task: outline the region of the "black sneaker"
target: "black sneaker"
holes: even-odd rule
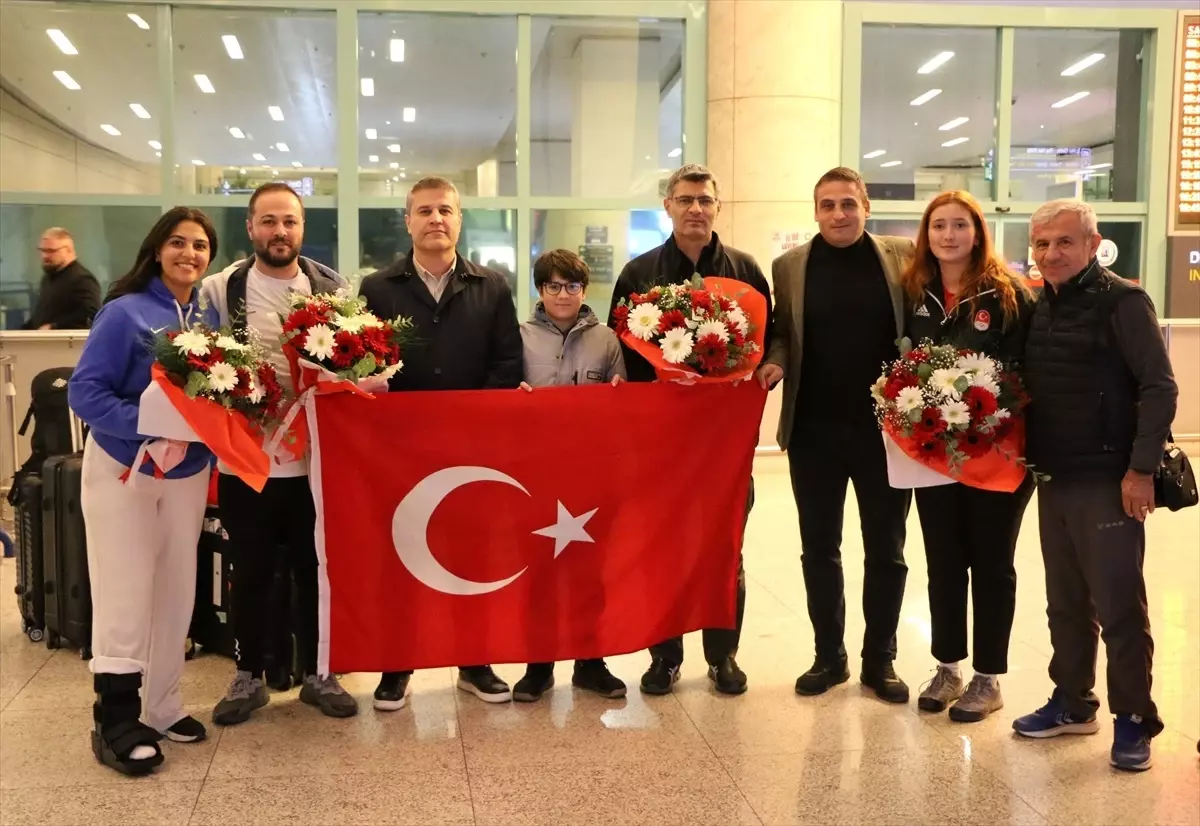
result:
[[[544,693],[551,689],[554,684],[553,663],[542,663],[538,664],[528,664],[525,675],[513,686],[512,699],[518,702],[535,702],[541,699]]]
[[[409,690],[410,672],[403,673],[384,673],[374,693],[373,706],[376,710],[389,712],[402,709],[405,705]]]
[[[891,662],[872,666],[864,664],[860,679],[862,684],[872,689],[883,700],[890,703],[903,704],[909,701],[909,688],[897,675]]]
[[[660,659],[653,659],[651,665],[641,678],[640,689],[643,693],[654,695],[665,695],[671,693],[673,685],[680,679],[680,666]]]
[[[460,668],[457,684],[458,688],[471,694],[488,703],[505,703],[511,701],[512,694],[508,685],[496,675],[491,666],[472,667]]]
[[[190,716],[185,716],[168,728],[164,733],[166,738],[174,742],[184,743],[199,742],[205,740],[207,736],[206,728],[201,722]]]
[[[617,699],[625,697],[627,693],[627,688],[625,683],[610,672],[605,662],[600,660],[576,661],[572,678],[572,685],[577,688],[590,691],[608,699]]]
[[[850,676],[846,660],[840,660],[831,665],[827,665],[818,658],[814,662],[810,669],[800,676],[795,683],[795,692],[800,695],[809,696],[816,696],[824,693],[833,687],[849,680]]]
[[[729,656],[718,665],[709,665],[708,678],[713,681],[718,692],[729,695],[739,695],[747,691],[747,678],[744,672],[740,669],[733,656]]]

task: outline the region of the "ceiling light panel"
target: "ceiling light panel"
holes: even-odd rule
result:
[[[265,155],[258,153],[254,153],[252,156],[253,159],[260,162],[266,160]]]
[[[292,166],[296,168],[300,168],[304,165],[301,162],[297,161],[293,161]]]
[[[952,147],[966,142],[970,139],[967,137],[959,137],[942,143],[942,147]]]
[[[376,140],[378,136],[377,130],[373,128],[369,128],[365,130],[365,137],[370,140]]]
[[[942,93],[942,89],[931,89],[909,102],[911,106],[920,106],[936,97]]]
[[[405,41],[402,39],[392,38],[389,44],[389,59],[393,62],[404,62],[405,56]]]
[[[956,55],[953,51],[942,51],[917,69],[917,74],[929,74],[940,68]]]
[[[210,79],[204,74],[196,74],[194,77],[195,82],[202,92],[208,94],[215,94],[215,89]]]
[[[77,55],[78,51],[64,33],[58,29],[49,29],[45,32],[64,55]]]
[[[222,41],[229,57],[234,60],[240,60],[244,58],[244,54],[237,38],[233,35],[222,35]]]
[[[940,131],[947,131],[952,130],[970,121],[969,118],[964,116],[956,118],[938,127]]]
[[[110,124],[102,124],[100,128],[109,135],[114,136],[120,136],[121,132],[117,128]]]
[[[280,106],[269,106],[268,111],[272,119],[276,121],[284,121],[284,116]]]
[[[82,87],[66,71],[58,70],[53,72],[54,77],[64,86],[70,90],[78,90]]]
[[[376,163],[380,160],[378,155],[370,155],[369,158],[369,162],[372,163]]]
[[[139,29],[146,30],[150,30],[150,25],[139,15],[135,13],[130,13],[126,15]]]
[[[881,168],[889,168],[893,167],[900,166],[902,162],[897,160],[891,161],[881,164]]]
[[[150,113],[145,108],[145,107],[138,103],[130,103],[129,105],[132,112],[140,119],[150,119],[151,117]]]
[[[148,141],[148,145],[152,148],[156,150],[161,150],[162,146],[160,142],[155,140]]]
[[[412,107],[405,107],[403,110],[403,121],[407,123],[415,122],[416,116],[416,110]]]
[[[392,144],[387,147],[390,152],[397,153],[401,152],[401,144]]]
[[[283,142],[278,142],[276,145],[276,149],[281,152],[290,152],[289,148],[287,144]]]
[[[867,159],[867,160],[876,158],[886,154],[886,150],[875,150],[868,153],[863,156],[863,159]]]
[[[237,127],[230,127],[229,130],[230,134],[236,139],[245,139],[245,134],[241,129]]]
[[[1104,53],[1093,53],[1073,64],[1062,71],[1060,76],[1069,77],[1076,75],[1099,62],[1105,58]]]
[[[375,92],[374,82],[373,78],[361,78],[360,82],[361,96],[368,97],[374,96]]]
[[[1059,109],[1068,106],[1085,98],[1091,94],[1087,91],[1083,91],[1074,94],[1068,97],[1058,101],[1051,105],[1051,108]]]

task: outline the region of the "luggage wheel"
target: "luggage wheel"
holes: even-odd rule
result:
[[[49,632],[46,636],[46,645],[48,649],[53,650],[59,649],[61,646],[61,641],[59,635],[53,632]]]
[[[42,629],[38,628],[28,628],[26,632],[31,642],[37,643],[42,641],[44,637],[44,633]]]
[[[80,647],[80,657],[82,661],[87,661],[93,658],[91,647],[86,645]]]

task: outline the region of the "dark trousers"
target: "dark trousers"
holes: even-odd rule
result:
[[[739,566],[736,579],[736,612],[735,627],[731,629],[703,629],[702,638],[705,660],[710,665],[718,665],[728,658],[737,654],[743,622],[746,597],[746,585],[743,558],[739,557]],[[684,657],[683,637],[671,638],[653,646],[649,649],[653,659],[660,660],[677,667],[683,663]],[[746,523],[755,501],[754,482],[752,477],[749,486],[744,518]]]
[[[911,491],[895,489],[889,486],[882,436],[873,424],[826,423],[798,420],[788,450],[792,487],[798,510],[802,545],[802,562],[810,621],[814,630],[817,660],[831,665],[847,658],[844,642],[846,602],[840,549],[847,484],[852,481],[859,510],[865,557],[863,608],[866,625],[862,653],[864,664],[890,663],[896,656],[896,634],[907,574],[903,551],[906,534],[905,522],[911,503]]]
[[[955,663],[967,658],[967,617],[968,573],[973,607],[973,667],[976,672],[993,675],[1007,673],[1007,657],[1016,599],[1015,551],[1023,515],[1033,491],[1033,477],[1029,473],[1015,493],[992,492],[957,484],[917,489],[915,496],[925,545],[932,633],[932,654],[940,663]]]
[[[261,676],[264,669],[270,595],[277,561],[276,548],[283,546],[296,587],[297,623],[295,630],[298,665],[305,674],[317,674],[318,594],[317,561],[314,538],[315,510],[307,477],[269,478],[261,493],[257,493],[233,474],[219,474],[218,497],[222,524],[228,534],[234,562],[232,575],[233,629],[236,642],[235,657],[239,669]],[[285,623],[291,618],[284,616],[270,619]]]
[[[1090,694],[1095,682],[1098,636],[1106,645],[1108,705],[1113,715],[1139,714],[1154,733],[1160,732],[1162,724],[1151,696],[1153,647],[1143,572],[1145,525],[1124,514],[1118,480],[1079,481],[1053,479],[1039,486],[1039,528],[1045,568],[1049,626],[1053,651],[1049,674],[1071,713],[1088,716],[1096,705]]]

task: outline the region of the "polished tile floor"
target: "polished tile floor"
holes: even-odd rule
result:
[[[1010,719],[1041,704],[1051,690],[1046,675],[1049,647],[1034,503],[1027,517],[1018,555],[1020,587],[1004,710],[983,723],[965,726],[906,707],[885,706],[852,681],[819,698],[797,698],[792,683],[811,661],[812,639],[805,611],[796,520],[784,460],[773,455],[757,461],[758,500],[746,542],[749,600],[740,662],[750,677],[750,691],[740,699],[717,696],[705,678],[698,638],[689,638],[684,677],[673,696],[607,702],[569,689],[569,664],[558,668],[559,687],[538,705],[492,707],[454,689],[450,670],[418,672],[410,707],[389,716],[369,709],[376,674],[352,675],[345,682],[364,708],[354,720],[329,720],[298,702],[295,692],[278,696],[249,723],[225,731],[214,727],[203,745],[166,745],[168,763],[152,779],[128,780],[96,764],[89,751],[90,676],[72,652],[51,652],[22,638],[14,605],[12,559],[0,565],[0,823],[353,824],[736,824],[1200,824],[1200,645],[1200,510],[1152,517],[1146,568],[1156,642],[1155,692],[1168,728],[1154,743],[1155,768],[1142,775],[1119,774],[1107,765],[1111,728],[1107,721],[1098,735],[1037,742],[1014,738]],[[910,525],[909,584],[900,631],[898,670],[915,689],[931,675],[923,553],[914,509]],[[184,690],[193,713],[206,720],[232,672],[227,660],[204,656],[188,664]],[[851,496],[845,545],[851,651],[861,636],[861,543]],[[648,660],[642,653],[610,659],[614,671],[634,687]],[[515,682],[521,667],[501,666],[500,674]]]

